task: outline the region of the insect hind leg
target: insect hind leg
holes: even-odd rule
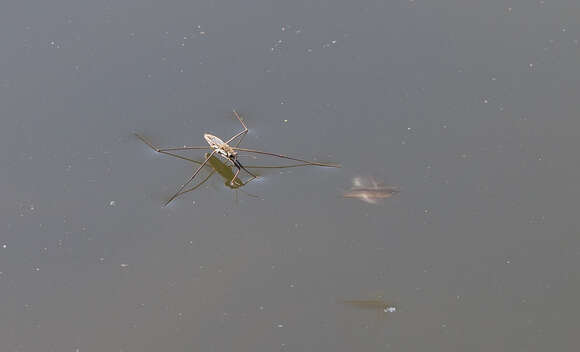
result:
[[[257,176],[251,172],[241,164],[238,160],[233,160],[234,164],[238,169],[243,169],[245,171],[254,178],[257,178]]]

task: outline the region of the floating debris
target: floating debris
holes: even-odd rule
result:
[[[391,304],[379,299],[374,300],[348,300],[342,301],[342,303],[361,309],[374,310],[385,313],[393,313],[397,311],[396,305]]]
[[[371,177],[365,178],[358,176],[353,178],[352,183],[353,184],[350,190],[343,193],[343,197],[348,198],[356,198],[370,204],[376,204],[383,199],[389,198],[395,194],[400,193],[396,187],[386,186],[382,183]]]

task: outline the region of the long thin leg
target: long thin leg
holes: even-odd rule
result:
[[[188,181],[181,186],[178,190],[165,204],[166,207],[171,201],[177,197],[180,193],[195,177],[201,170],[203,167],[213,155],[214,153],[215,155],[216,150],[213,150],[205,160],[198,168],[188,180]]]
[[[232,185],[234,185],[234,181],[237,177],[240,172],[240,168],[238,166],[237,169],[231,181],[230,180],[230,185],[234,186]]]
[[[241,143],[243,139],[247,134],[248,130],[247,127],[243,121],[243,120],[237,112],[236,110],[233,110],[234,114],[236,117],[240,122],[244,128],[244,131],[240,133],[241,137],[238,141],[235,146],[237,149]],[[234,163],[238,170],[241,168],[242,169],[252,176],[252,179],[248,180],[245,184],[258,177],[256,175],[251,172],[246,168],[236,159]],[[235,179],[235,176],[232,181],[232,183]]]
[[[163,153],[172,151],[193,150],[199,150],[210,149],[210,147],[208,146],[192,146],[176,147],[160,148],[155,145],[146,138],[138,133],[133,134],[137,137],[151,148],[157,152]]]
[[[244,148],[234,147],[232,147],[234,150],[247,152],[252,153],[267,155],[296,161],[308,164],[309,165],[313,165],[327,167],[333,167],[338,168],[342,166],[340,164],[324,163],[309,161],[301,159],[290,157],[285,155],[272,153],[256,150]]]
[[[302,163],[290,165],[272,166],[263,166],[251,165],[245,166],[245,168],[250,169],[277,169],[292,168],[306,166],[311,166],[313,165],[309,162],[304,162],[306,163]],[[238,155],[238,157],[245,156],[243,155]]]
[[[211,149],[211,147],[207,146],[186,146],[182,147],[177,147],[163,148],[158,150],[159,152],[168,151],[176,151],[195,150],[204,150]]]
[[[185,157],[178,154],[166,152],[158,152],[161,153],[171,156],[184,160],[198,164],[199,164],[203,163],[200,161]]]
[[[251,172],[245,167],[237,160],[236,161],[235,159],[234,164],[239,170],[240,168],[242,169],[252,176],[254,177],[252,178],[256,178],[258,177]]]
[[[153,144],[143,136],[136,133],[135,134],[137,137],[155,151],[159,153],[167,155],[184,160],[198,164],[198,165],[203,162],[193,159],[174,153],[169,152],[165,150],[176,150],[172,148],[168,149],[161,149]],[[309,162],[304,162],[301,164],[290,165],[274,166],[258,166],[252,165],[244,167],[241,163],[238,165],[251,175],[257,177],[252,173],[247,170],[251,168],[262,169],[275,169],[290,168],[306,166],[313,165]],[[207,147],[199,147],[201,148],[208,149]]]
[[[178,194],[178,197],[185,194],[193,191],[199,188],[200,187],[210,179],[216,171],[214,169],[206,178],[193,187],[185,190]]]
[[[244,129],[244,130],[238,133],[232,137],[227,141],[224,143],[228,144],[232,141],[238,137],[247,133],[248,132],[248,128],[247,127],[240,116],[239,115],[236,110],[233,110],[233,112],[236,117],[240,122],[242,125]],[[236,147],[240,144],[241,140],[240,138],[240,140],[236,146]]]
[[[167,155],[181,159],[198,164],[198,165],[202,163],[201,161],[196,160],[177,154],[165,151],[158,148],[149,141],[144,137],[138,134],[134,134],[145,143],[152,149],[159,153]]]
[[[238,114],[236,110],[233,110],[235,115],[242,124],[243,125],[245,130],[241,137],[236,144],[235,147],[238,147],[241,143],[243,139],[247,134],[248,130],[246,126],[241,118]]]

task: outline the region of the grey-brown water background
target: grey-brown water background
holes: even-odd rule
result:
[[[0,13],[0,207],[0,351],[422,351],[575,351],[577,347],[580,247],[578,211],[579,180],[580,4],[576,1],[266,1],[4,1]],[[140,130],[161,145],[202,144],[204,131],[227,137],[240,128],[230,113],[234,107],[245,116],[251,130],[243,145],[302,157],[342,162],[343,169],[301,168],[282,173],[272,172],[243,189],[261,198],[255,199],[240,193],[238,202],[217,176],[207,186],[163,209],[162,203],[192,171],[192,165],[155,154],[130,134]],[[402,190],[379,207],[339,197],[355,175],[374,175]],[[397,305],[397,312],[384,317],[337,303],[342,299],[371,299],[380,294]]]

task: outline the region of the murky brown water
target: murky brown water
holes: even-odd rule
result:
[[[109,3],[49,2],[8,2],[0,13],[0,160],[3,166],[0,181],[0,351],[296,351],[411,350],[576,351],[580,247],[578,211],[580,51],[580,5],[573,1],[489,1],[476,4],[456,0],[380,2],[148,2],[124,0]],[[244,116],[250,130],[241,146],[313,160],[341,162],[342,169],[310,167],[260,170],[258,179],[236,191],[216,174],[198,189],[179,198],[164,209],[161,205],[194,170],[192,163],[156,153],[131,134],[139,131],[161,146],[202,145],[204,132],[227,138],[240,130],[230,111],[235,108]],[[354,176],[374,176],[402,192],[376,205],[343,198]],[[370,301],[378,299],[395,303],[396,310],[383,317],[375,311],[345,305],[341,301]],[[187,155],[202,161],[205,151]],[[266,161],[245,158],[244,165]]]

